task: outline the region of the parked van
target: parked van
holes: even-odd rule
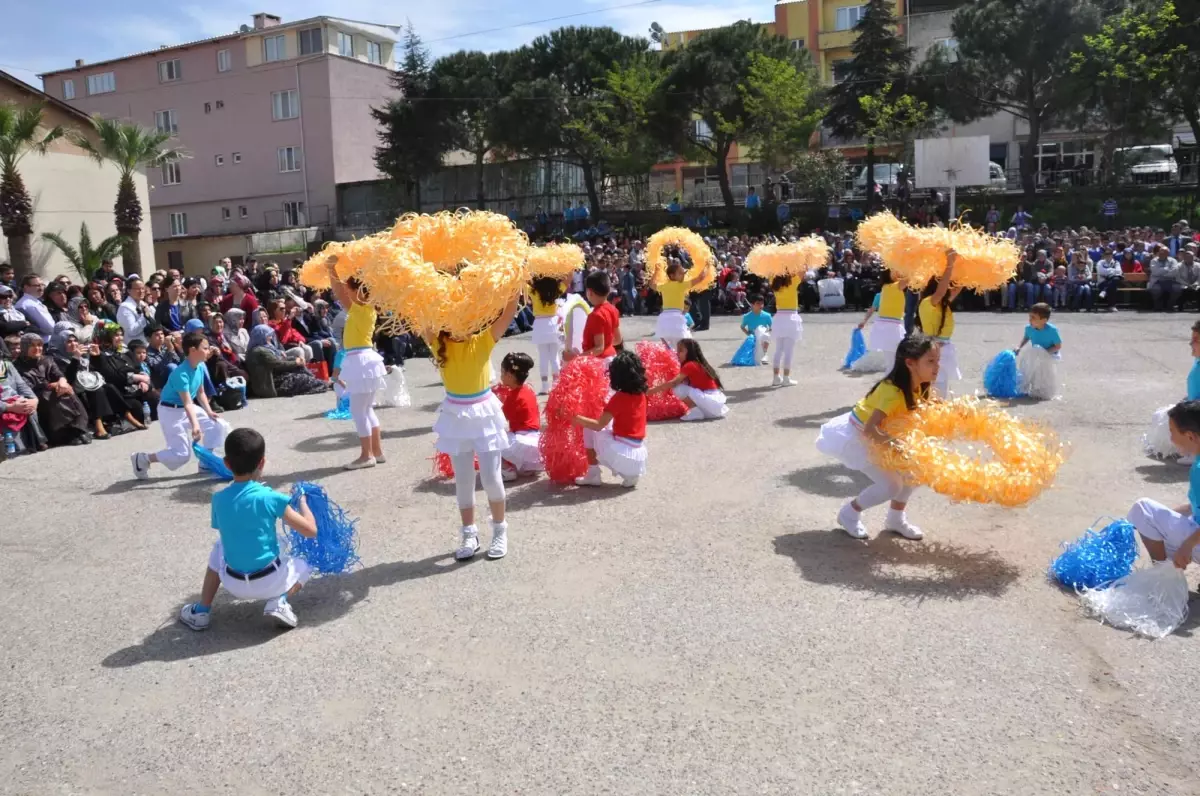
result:
[[[1178,164],[1174,156],[1173,147],[1169,144],[1162,144],[1119,148],[1114,151],[1114,167],[1121,183],[1130,184],[1164,184],[1178,182]]]

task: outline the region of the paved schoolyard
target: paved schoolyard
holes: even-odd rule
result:
[[[270,483],[317,480],[361,520],[362,569],[341,578],[315,581],[294,601],[300,628],[280,633],[261,617],[261,605],[218,600],[209,632],[196,634],[174,622],[180,605],[196,596],[212,539],[207,502],[214,483],[187,470],[133,482],[127,454],[160,445],[158,430],[0,464],[0,791],[16,793],[147,793],[794,794],[1197,793],[1195,675],[1200,668],[1199,620],[1162,642],[1145,642],[1081,617],[1074,598],[1047,585],[1043,571],[1061,540],[1077,537],[1098,515],[1121,515],[1139,495],[1183,502],[1187,469],[1143,459],[1138,439],[1154,408],[1182,396],[1188,366],[1188,328],[1195,316],[1062,316],[1066,400],[1015,408],[1056,427],[1072,449],[1055,488],[1026,510],[953,505],[925,489],[909,510],[928,535],[924,544],[880,537],[863,544],[831,530],[837,507],[861,482],[813,450],[818,426],[856,401],[871,382],[837,373],[856,315],[806,316],[795,389],[770,390],[767,369],[722,369],[733,411],[724,422],[654,425],[648,436],[650,472],[635,491],[563,489],[539,480],[510,488],[510,555],[501,562],[452,563],[457,527],[452,484],[428,480],[438,383],[427,360],[407,368],[415,406],[381,411],[389,463],[367,472],[342,472],[355,447],[351,425],[321,419],[333,396],[258,402],[228,418],[266,434]],[[967,386],[974,387],[987,357],[1019,340],[1024,316],[963,314],[956,335]],[[734,320],[721,318],[700,338],[713,362],[727,361],[740,341]],[[650,320],[625,321],[629,339],[651,331]],[[533,352],[527,337],[501,344]]]

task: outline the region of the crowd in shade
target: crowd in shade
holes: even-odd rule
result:
[[[109,261],[84,285],[64,275],[50,280],[31,274],[15,282],[12,269],[0,263],[0,430],[8,455],[41,451],[53,446],[86,444],[148,427],[156,420],[160,392],[182,357],[182,336],[200,330],[211,342],[205,390],[217,411],[236,411],[248,401],[327,392],[346,314],[331,295],[300,286],[294,260],[290,270],[251,258],[238,266],[225,259],[205,277],[185,277],[173,269],[142,276],[118,274]],[[1041,301],[1067,311],[1115,311],[1124,286],[1144,288],[1144,309],[1175,311],[1200,307],[1200,265],[1195,261],[1200,238],[1184,220],[1168,229],[1051,230],[1023,212],[1020,224],[995,232],[1014,240],[1024,255],[1006,288],[981,295],[965,292],[957,298],[955,310],[1023,310]],[[852,233],[824,232],[830,251],[827,265],[809,272],[798,286],[800,306],[807,313],[869,308],[882,283],[884,268],[877,258],[856,248]],[[614,303],[623,315],[657,314],[662,300],[650,283],[645,238],[626,230],[610,229],[581,241],[586,269],[575,274],[569,290],[582,294],[587,272],[608,271]],[[774,301],[766,283],[746,270],[746,258],[756,244],[797,238],[801,231],[787,228],[781,236],[707,235],[719,272],[713,287],[689,298],[689,322],[695,332],[707,330],[713,314],[745,313],[754,294]],[[420,339],[379,333],[374,342],[387,365],[402,366],[407,357],[429,355]],[[508,331],[517,335],[532,329],[533,311],[525,306]],[[666,256],[688,265],[686,251],[669,249]],[[918,296],[911,294],[909,315],[915,311]]]

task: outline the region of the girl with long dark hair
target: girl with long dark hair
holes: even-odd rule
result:
[[[633,488],[646,470],[647,453],[644,445],[648,388],[643,364],[633,351],[621,351],[614,356],[609,364],[610,386],[613,392],[599,418],[591,418],[580,415],[575,417],[574,422],[584,428],[584,442],[589,466],[586,474],[575,481],[581,486],[602,486],[603,482],[600,466],[606,467],[622,478],[621,487]]]
[[[553,277],[536,277],[531,284],[532,290],[530,296],[534,318],[531,337],[538,350],[539,369],[541,380],[541,393],[548,392],[552,382],[557,380],[560,371],[563,345],[558,314],[558,301],[565,293],[565,285]]]
[[[938,378],[934,386],[939,398],[947,399],[950,394],[950,379],[961,379],[961,373],[958,367],[955,347],[951,340],[955,328],[954,315],[951,305],[961,291],[961,287],[952,287],[952,275],[957,253],[950,249],[947,253],[947,268],[941,277],[928,283],[922,293],[922,299],[918,307],[918,325],[924,334],[933,338],[941,347]]]
[[[792,359],[797,342],[802,338],[802,321],[799,310],[798,284],[800,277],[792,275],[780,275],[773,279],[770,286],[775,297],[776,313],[771,326],[776,345],[773,357],[773,377],[772,386],[793,386],[797,383],[791,377]]]
[[[648,394],[654,394],[670,389],[683,401],[689,410],[679,419],[685,421],[722,418],[728,413],[728,409],[722,383],[716,371],[706,359],[698,342],[693,339],[684,339],[677,344],[677,352],[681,365],[679,375],[652,388]]]

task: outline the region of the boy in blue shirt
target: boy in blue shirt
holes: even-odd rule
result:
[[[1019,353],[1026,343],[1045,349],[1051,354],[1058,354],[1062,346],[1061,337],[1056,326],[1049,322],[1053,310],[1047,303],[1037,303],[1030,308],[1029,323],[1025,329],[1023,339],[1014,352]]]
[[[1030,308],[1029,323],[1025,328],[1021,343],[1014,351],[1018,356],[1018,370],[1022,392],[1029,397],[1044,399],[1053,399],[1059,396],[1057,365],[1061,357],[1062,340],[1057,327],[1049,321],[1052,314],[1052,308],[1046,303],[1037,303]],[[1029,350],[1021,352],[1027,343],[1031,344]]]
[[[1184,570],[1192,561],[1200,562],[1200,527],[1195,519],[1200,515],[1200,451],[1200,401],[1187,400],[1176,405],[1168,411],[1171,441],[1185,456],[1196,457],[1190,469],[1188,502],[1174,509],[1147,498],[1139,499],[1128,513],[1128,520],[1136,528],[1151,559],[1156,563],[1171,560],[1176,567]]]
[[[288,496],[272,489],[257,480],[265,464],[265,441],[257,431],[242,427],[230,433],[226,443],[224,462],[234,475],[234,482],[212,496],[211,523],[220,536],[210,555],[199,602],[183,606],[179,619],[192,630],[202,631],[209,626],[211,606],[222,584],[235,598],[249,600],[266,599],[264,615],[273,618],[283,626],[294,629],[298,621],[288,601],[310,577],[313,571],[307,562],[289,557],[278,548],[277,523],[281,520],[305,537],[314,538],[317,531],[315,519],[302,495],[298,510],[290,508]]]
[[[741,321],[741,330],[748,335],[755,335],[762,349],[760,364],[766,365],[768,361],[767,351],[769,347],[769,332],[772,326],[772,316],[764,310],[765,301],[761,295],[754,294],[749,297],[752,309],[743,315]],[[761,328],[763,332],[756,332]]]

